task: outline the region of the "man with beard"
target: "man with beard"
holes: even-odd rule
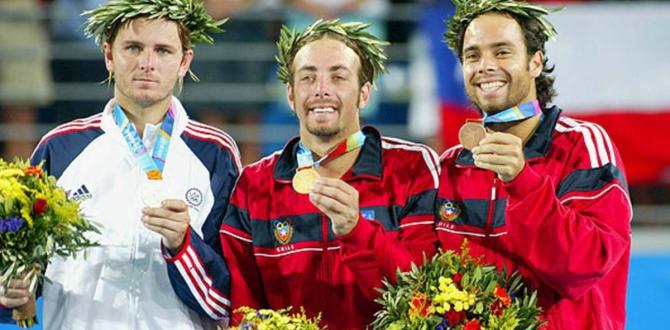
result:
[[[101,113],[62,125],[48,133],[40,142],[31,159],[31,164],[41,164],[68,193],[68,197],[80,202],[82,212],[101,225],[100,246],[89,249],[85,258],[57,258],[45,269],[49,280],[43,287],[45,329],[217,329],[216,321],[225,320],[229,312],[227,269],[221,257],[218,229],[231,191],[240,170],[239,152],[232,138],[215,128],[190,120],[180,101],[173,95],[175,88],[179,90],[193,58],[192,44],[213,41],[207,32],[223,32],[217,27],[226,21],[216,21],[206,13],[201,0],[118,0],[109,2],[89,12],[85,31],[102,46],[105,65],[114,84],[114,96]],[[0,295],[0,302],[8,307],[21,306],[28,294],[25,283],[18,281]],[[218,275],[214,280],[203,276],[202,269]],[[0,320],[4,321],[10,310],[1,309]],[[199,250],[199,258],[191,259],[192,250]]]
[[[536,290],[549,329],[624,329],[625,297],[629,260],[631,207],[621,159],[605,131],[598,125],[565,117],[557,106],[549,104],[555,94],[544,45],[556,32],[545,16],[550,12],[541,7],[511,0],[478,0],[474,1],[454,1],[458,9],[450,22],[445,36],[450,47],[462,63],[467,95],[483,116],[482,122],[466,123],[461,131],[462,144],[446,151],[441,160],[441,180],[438,195],[438,235],[442,248],[457,249],[467,237],[472,255],[482,256],[484,262],[495,264],[500,270],[519,271],[529,285]]]
[[[366,24],[333,21],[316,21],[300,33],[283,28],[278,46],[279,79],[286,84],[288,101],[300,124],[300,136],[289,141],[283,149],[245,168],[235,188],[221,230],[225,256],[231,272],[231,299],[234,309],[241,306],[278,309],[290,307],[298,311],[302,306],[310,317],[321,314],[322,324],[331,329],[363,329],[371,322],[378,305],[373,301],[378,295],[374,288],[382,287],[382,278],[394,279],[397,269],[407,270],[412,262],[421,263],[425,255],[430,257],[435,252],[434,209],[438,175],[436,154],[426,146],[384,137],[373,127],[360,127],[359,113],[368,102],[375,79],[384,71],[385,56],[380,46],[387,44],[365,31]],[[234,314],[232,324],[240,321]]]

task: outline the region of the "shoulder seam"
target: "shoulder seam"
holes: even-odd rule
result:
[[[611,140],[603,128],[596,124],[588,122],[580,121],[567,117],[561,117],[556,125],[555,130],[561,133],[565,133],[574,131],[580,133],[589,155],[590,164],[592,168],[596,168],[611,163],[616,166],[616,158]]]
[[[227,150],[233,159],[234,164],[238,167],[238,173],[242,168],[239,151],[234,143],[231,144],[229,140],[226,139],[219,135],[211,134],[197,130],[191,127],[187,126],[183,132],[187,135],[197,140],[207,142],[211,142]]]
[[[91,129],[98,129],[101,127],[101,123],[100,119],[88,117],[92,118],[85,121],[81,120],[76,120],[59,126],[53,129],[45,135],[42,138],[38,144],[38,148],[51,139],[57,136],[83,131]]]
[[[439,161],[436,153],[427,146],[402,140],[384,137],[382,140],[382,149],[401,149],[409,151],[420,152],[425,163],[433,179],[435,189],[439,188],[439,182],[440,170]]]

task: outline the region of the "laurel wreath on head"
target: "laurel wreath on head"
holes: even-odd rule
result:
[[[277,42],[278,52],[275,58],[279,65],[277,74],[279,80],[285,83],[289,83],[289,75],[292,58],[300,50],[296,47],[301,47],[303,41],[312,36],[330,32],[338,34],[346,38],[358,47],[364,56],[360,61],[367,61],[372,69],[371,83],[374,85],[377,78],[382,74],[388,72],[385,63],[387,57],[382,47],[391,44],[365,31],[372,24],[368,23],[355,22],[341,23],[339,19],[329,20],[321,20],[321,19],[308,26],[303,32],[298,32],[294,29],[290,29],[285,25],[281,28],[279,41]]]
[[[499,11],[506,12],[520,16],[537,20],[541,24],[543,33],[547,36],[547,40],[554,39],[557,34],[554,26],[545,16],[553,12],[561,10],[563,8],[548,9],[541,6],[528,3],[524,1],[504,0],[452,0],[456,8],[456,12],[453,17],[445,22],[447,25],[447,30],[444,34],[444,39],[447,43],[449,48],[455,51],[457,46],[457,41],[462,29],[465,29],[472,20],[478,16],[491,11]]]
[[[189,29],[189,38],[192,45],[202,43],[213,44],[213,39],[207,32],[218,33],[225,32],[219,27],[229,19],[214,20],[205,10],[203,0],[112,0],[94,9],[83,12],[82,15],[88,17],[84,25],[84,32],[88,38],[93,37],[98,45],[102,45],[109,37],[112,29],[117,23],[121,23],[137,17],[145,17],[151,19],[159,19],[163,18],[181,22]]]

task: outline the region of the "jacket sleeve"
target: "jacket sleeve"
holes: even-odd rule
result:
[[[395,283],[397,271],[408,271],[413,263],[418,265],[422,264],[425,258],[430,259],[436,252],[437,237],[434,230],[437,187],[439,176],[438,158],[434,152],[426,147],[429,156],[416,162],[414,168],[410,168],[406,171],[411,179],[408,187],[396,187],[395,191],[403,190],[408,194],[405,203],[394,216],[393,223],[395,228],[386,228],[380,223],[376,221],[367,221],[361,214],[357,224],[351,232],[338,238],[342,243],[341,251],[345,264],[356,274],[359,281],[359,286],[370,300],[376,298],[380,293],[374,289],[381,287],[383,278]],[[367,193],[362,190],[361,195]]]
[[[220,321],[229,317],[231,305],[230,298],[230,276],[228,268],[223,258],[219,233],[220,224],[229,204],[229,197],[238,175],[239,171],[234,158],[240,156],[227,153],[222,153],[217,162],[211,175],[211,187],[214,198],[214,203],[201,229],[202,237],[193,228],[189,228],[181,251],[172,256],[163,246],[162,251],[167,264],[168,273],[172,287],[179,298],[188,306],[195,311],[216,321]]]
[[[12,318],[12,310],[0,304],[0,324],[9,324],[15,322]]]
[[[593,149],[587,150],[583,143],[577,143],[572,155],[566,166],[569,170],[560,180],[558,187],[547,177],[543,177],[527,165],[513,181],[504,185],[509,195],[508,219],[511,219],[510,241],[515,242],[514,248],[519,257],[549,286],[563,296],[573,299],[579,298],[608,273],[630,251],[632,211],[621,160],[612,144],[608,158],[602,156],[596,161]]]
[[[234,190],[230,205],[223,222],[220,232],[224,253],[230,269],[232,310],[234,311],[243,306],[247,306],[256,309],[267,307],[260,272],[254,256],[251,222],[247,201],[247,186],[244,171]],[[234,313],[231,319],[231,325],[238,325],[241,320],[242,314]]]

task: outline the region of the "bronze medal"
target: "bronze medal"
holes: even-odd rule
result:
[[[312,189],[316,182],[320,176],[318,172],[312,167],[304,169],[297,171],[292,180],[292,185],[295,191],[301,194],[308,194]]]
[[[471,150],[475,147],[479,145],[480,141],[486,137],[486,130],[482,124],[477,122],[467,122],[460,128],[459,133],[459,140],[461,144],[466,149]]]

